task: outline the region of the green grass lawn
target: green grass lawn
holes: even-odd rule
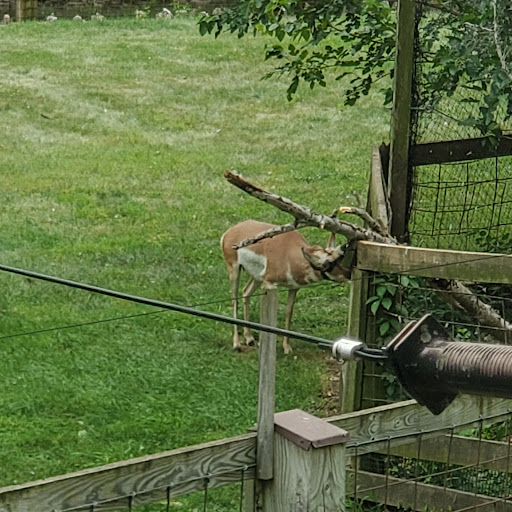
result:
[[[227,277],[219,246],[220,235],[232,224],[247,217],[279,223],[290,221],[285,215],[231,187],[222,177],[223,170],[232,167],[254,182],[328,214],[339,204],[355,204],[354,191],[365,197],[371,146],[388,137],[388,114],[375,94],[353,109],[342,109],[343,83],[333,82],[325,89],[300,89],[293,102],[286,102],[286,80],[260,80],[272,65],[263,61],[264,39],[225,37],[200,37],[193,17],[171,20],[110,20],[95,24],[27,22],[0,27],[0,69],[1,263],[165,301],[175,302],[229,315],[231,310]],[[0,485],[19,483],[123,459],[243,433],[257,420],[257,351],[231,352],[231,326],[95,295],[0,272],[2,322],[0,326]],[[296,340],[292,357],[278,353],[276,408],[322,411],[328,356],[314,347]],[[293,329],[331,338],[346,333],[348,287],[328,284],[299,292]],[[311,241],[325,242],[325,233],[312,230],[304,232]]]

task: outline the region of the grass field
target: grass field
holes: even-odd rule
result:
[[[263,63],[263,39],[200,36],[193,17],[171,20],[110,20],[96,24],[26,22],[0,27],[0,67],[1,263],[135,294],[230,315],[229,287],[218,241],[224,229],[245,217],[283,223],[289,218],[228,185],[221,176],[224,169],[232,167],[254,182],[328,214],[340,203],[354,204],[353,190],[365,197],[371,145],[388,138],[388,116],[378,96],[370,96],[354,109],[342,109],[343,83],[333,82],[325,89],[300,89],[294,102],[286,102],[286,80],[260,80],[272,63]],[[257,350],[237,354],[231,351],[231,327],[0,272],[2,322],[0,328],[0,485],[9,485],[145,454],[243,433],[256,421],[257,391]],[[322,415],[328,356],[314,347],[296,340],[292,357],[278,352],[276,409],[302,408]],[[331,338],[346,332],[348,287],[328,284],[300,292],[293,327],[297,330]],[[217,510],[231,510],[231,494],[220,495]],[[324,232],[304,232],[311,241],[325,241]]]

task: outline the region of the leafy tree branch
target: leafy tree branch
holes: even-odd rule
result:
[[[384,103],[389,104],[392,98],[391,82],[382,78],[393,76],[394,68],[396,25],[396,11],[393,3],[385,0],[311,0],[241,0],[233,7],[211,16],[205,16],[199,21],[201,34],[231,32],[243,37],[249,34],[270,36],[271,43],[266,47],[265,58],[276,61],[276,67],[268,76],[285,74],[289,76],[288,99],[292,99],[301,82],[314,86],[326,86],[328,78],[346,79],[345,104],[352,105],[376,86],[384,91]],[[454,94],[456,90],[463,93],[463,101],[474,105],[476,113],[458,121],[462,124],[472,126],[485,136],[496,138],[502,135],[512,114],[512,74],[509,61],[512,38],[512,7],[508,0],[441,0],[424,2],[417,0],[416,5],[421,20],[418,25],[419,45],[416,58],[422,69],[422,101],[416,108],[431,110],[438,108],[440,101]]]

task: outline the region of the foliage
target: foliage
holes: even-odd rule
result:
[[[419,282],[417,278],[404,275],[384,275],[385,274],[376,277],[373,281],[375,292],[367,301],[371,313],[375,316],[377,324],[377,328],[380,340],[384,340],[397,333],[400,329],[403,321],[411,317],[408,307],[404,304],[402,287],[419,288]]]
[[[402,328],[406,322],[412,319],[417,319],[427,313],[432,314],[440,323],[448,323],[452,325],[451,336],[458,340],[467,340],[478,337],[478,328],[468,323],[463,311],[448,305],[433,289],[424,283],[424,279],[412,276],[379,274],[373,281],[375,292],[367,301],[370,311],[375,318],[378,334],[378,340],[382,343],[388,340]],[[482,293],[495,289],[491,286],[480,285],[475,288]]]
[[[490,230],[481,230],[475,234],[475,242],[477,246],[484,247],[488,248],[486,252],[495,253],[508,253],[512,245],[512,234],[506,232],[498,236]]]
[[[497,140],[501,135],[504,128],[512,113],[512,70],[509,55],[512,36],[512,20],[510,16],[510,4],[504,0],[480,1],[455,0],[441,3],[436,13],[425,17],[427,21],[422,30],[424,46],[423,56],[430,65],[424,79],[427,86],[426,108],[434,109],[443,96],[452,96],[457,88],[462,88],[467,91],[462,101],[478,106],[477,114],[461,120],[462,124],[474,127],[491,140]]]
[[[377,330],[377,340],[380,345],[384,344],[397,334],[409,319],[413,317],[413,313],[410,309],[414,301],[409,302],[404,298],[420,290],[420,283],[418,278],[404,275],[380,274],[375,277],[372,282],[374,294],[367,299],[370,313],[374,316]],[[404,391],[393,373],[383,369],[381,376],[387,399],[395,401],[403,398]]]
[[[176,15],[188,15],[193,14],[194,9],[190,3],[182,2],[179,0],[172,0],[170,4],[171,11]]]
[[[203,17],[200,22],[200,33],[236,32],[240,37],[252,32],[271,36],[274,42],[266,48],[266,59],[276,59],[278,65],[268,76],[278,73],[288,73],[291,78],[287,93],[290,100],[296,92],[299,82],[304,81],[312,87],[318,85],[325,86],[329,75],[333,74],[337,79],[346,78],[345,104],[352,105],[388,74],[392,76],[395,51],[395,11],[387,0],[333,0],[326,2],[306,2],[302,0],[241,0],[237,5],[214,16]],[[463,101],[477,105],[477,114],[458,121],[475,127],[484,135],[494,140],[501,135],[504,125],[512,113],[512,75],[510,63],[512,20],[510,3],[505,0],[442,0],[426,6],[420,27],[422,64],[426,71],[424,83],[425,101],[417,108],[434,109],[442,99],[453,94],[456,89],[462,88],[465,92]],[[385,88],[385,102],[390,103],[392,93],[387,80]],[[418,1],[418,9],[422,9],[422,3]]]
[[[266,47],[266,57],[282,61],[275,72],[268,73],[290,73],[291,79],[287,94],[290,100],[296,92],[301,79],[312,87],[317,84],[325,87],[328,70],[336,70],[337,78],[350,77],[350,84],[345,94],[345,103],[352,106],[362,95],[366,95],[377,80],[389,74],[394,52],[394,37],[395,17],[394,12],[387,2],[368,0],[362,2],[355,0],[336,0],[329,2],[305,2],[301,0],[243,0],[231,9],[227,9],[214,16],[203,17],[200,22],[200,30],[202,34],[215,32],[216,37],[223,31],[236,32],[240,38],[250,32],[271,36],[274,42]],[[388,88],[388,101],[391,96]]]

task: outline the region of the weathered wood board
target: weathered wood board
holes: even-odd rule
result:
[[[411,275],[425,277],[445,279],[454,279],[467,282],[474,282],[508,284],[512,284],[512,255],[419,248],[408,246],[392,245],[363,241],[358,243],[357,252],[357,268],[361,270]]]
[[[255,472],[256,450],[255,433],[247,435],[137,458],[25,484],[0,488],[0,512],[26,512],[63,510],[94,505],[95,512],[127,508],[130,499],[133,506],[151,503],[173,497],[238,482],[242,479],[253,479]]]
[[[413,62],[413,56],[415,21],[415,0],[398,0],[398,18],[396,42],[396,49],[391,127],[390,155],[388,185],[389,200],[393,214],[391,221],[391,233],[399,239],[404,235],[406,226],[407,198],[407,187],[409,144],[410,117],[412,90]]]
[[[476,510],[480,512],[512,512],[512,502],[497,498],[436,486],[412,480],[407,480],[366,472],[360,471],[355,474],[351,471],[347,489],[350,496],[356,494],[350,491],[351,487],[358,487],[357,495],[361,499],[365,499],[393,507],[401,507],[420,512],[427,510],[431,512],[443,512],[451,510]]]

